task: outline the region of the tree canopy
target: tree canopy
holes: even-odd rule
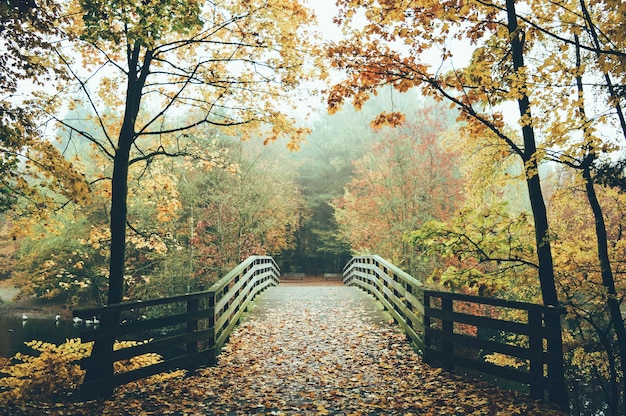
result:
[[[311,60],[314,36],[306,26],[313,18],[310,12],[298,2],[273,1],[218,3],[207,4],[197,1],[184,1],[131,3],[115,1],[78,1],[69,2],[66,14],[72,18],[62,29],[69,35],[67,47],[55,49],[69,76],[68,82],[54,96],[45,98],[43,110],[50,112],[50,116],[72,133],[69,138],[88,140],[111,165],[111,247],[108,302],[122,301],[126,238],[128,175],[130,166],[137,164],[148,172],[155,157],[186,157],[207,168],[215,166],[215,157],[205,143],[217,130],[244,139],[257,134],[268,144],[283,135],[290,137],[289,146],[295,149],[307,130],[295,125],[295,120],[286,114],[298,84],[319,73],[321,67]],[[50,106],[58,103],[73,106],[78,103],[90,109],[89,114],[97,131],[87,131],[75,123],[65,122]]]
[[[87,188],[82,175],[73,168],[58,150],[47,139],[42,137],[38,128],[40,121],[38,108],[32,102],[32,97],[22,90],[45,86],[55,79],[62,79],[66,75],[62,67],[56,66],[57,61],[52,49],[62,35],[60,26],[64,20],[61,8],[55,1],[45,0],[37,3],[19,0],[9,0],[0,2],[0,211],[15,209],[19,198],[30,200],[28,211],[37,211],[43,215],[48,210],[56,208],[70,200],[80,200],[87,197]],[[26,165],[26,169],[17,170],[20,164]]]

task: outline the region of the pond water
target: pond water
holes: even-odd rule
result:
[[[5,317],[0,317],[0,356],[5,357],[13,357],[17,352],[28,353],[32,353],[32,350],[23,343],[33,340],[39,340],[56,344],[60,344],[64,343],[66,339],[79,337],[80,333],[80,328],[75,326],[72,321],[56,321],[53,319],[32,319],[22,320],[21,318]]]

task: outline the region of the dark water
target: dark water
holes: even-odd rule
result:
[[[31,319],[23,320],[19,318],[0,317],[0,356],[5,357],[10,357],[14,356],[16,352],[29,353],[33,351],[23,343],[33,340],[39,340],[56,344],[63,344],[67,338],[78,338],[80,328],[73,325],[72,321],[56,321],[53,319]]]

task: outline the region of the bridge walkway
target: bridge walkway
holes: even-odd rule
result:
[[[204,392],[199,398],[215,414],[244,415],[252,414],[381,415],[428,415],[487,415],[506,414],[545,415],[553,413],[525,396],[428,367],[413,350],[391,318],[373,298],[357,288],[321,281],[305,282],[284,282],[263,292],[255,301],[248,316],[231,335],[219,358],[217,366],[200,370],[193,384]]]

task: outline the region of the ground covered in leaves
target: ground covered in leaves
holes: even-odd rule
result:
[[[336,285],[314,286],[303,284],[282,284],[277,288],[271,288],[259,297],[249,318],[236,329],[222,353],[217,366],[199,370],[196,374],[172,379],[167,382],[143,381],[119,388],[112,399],[79,403],[26,403],[20,408],[0,409],[0,414],[22,415],[39,414],[66,415],[245,415],[253,414],[284,415],[562,415],[547,404],[530,400],[526,395],[499,389],[486,383],[458,376],[426,366],[408,344],[405,338],[380,310],[379,305],[358,289]]]

